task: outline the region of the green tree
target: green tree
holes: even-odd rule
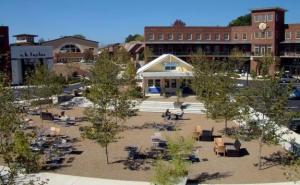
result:
[[[94,60],[94,54],[92,50],[88,49],[84,50],[83,54],[83,58],[85,62],[90,62]]]
[[[247,14],[243,16],[240,16],[237,18],[233,20],[229,23],[229,26],[247,26],[251,25],[251,14]]]
[[[8,168],[5,170],[2,169],[0,176],[0,184],[14,185],[16,179],[19,174],[24,174],[24,168],[26,173],[35,172],[39,169],[38,161],[39,157],[37,154],[32,153],[29,147],[29,139],[20,128],[21,123],[20,116],[17,109],[14,104],[13,94],[11,89],[8,87],[4,87],[4,82],[0,80],[0,107],[1,105],[0,114],[0,152],[5,164]],[[5,171],[8,173],[3,173]]]
[[[150,48],[146,46],[144,49],[144,50],[141,56],[141,59],[145,61],[145,63],[147,63],[151,61],[151,57],[153,57],[153,50]]]
[[[92,126],[86,128],[84,134],[87,138],[95,140],[103,147],[105,148],[106,160],[107,164],[109,164],[108,155],[108,147],[110,143],[117,141],[118,137],[118,133],[121,131],[120,126],[120,121],[124,121],[130,114],[129,113],[134,105],[126,92],[122,92],[119,87],[122,87],[122,80],[119,76],[120,72],[120,68],[111,58],[108,53],[103,53],[98,59],[93,69],[92,68],[91,87],[86,97],[91,100],[95,105],[86,111],[87,116],[89,117],[92,124]]]
[[[169,161],[165,161],[161,159],[157,159],[155,163],[155,173],[152,180],[153,184],[162,185],[173,185],[179,183],[182,178],[188,175],[188,167],[190,163],[186,160],[191,153],[193,148],[194,142],[194,140],[190,138],[185,138],[181,136],[177,136],[174,138],[167,138],[167,147],[168,155],[170,156],[170,160]]]
[[[76,37],[82,39],[86,39],[86,37],[82,34],[74,34],[73,37]]]
[[[39,45],[40,43],[41,45],[44,41],[45,43],[45,39],[41,38],[38,40]]]
[[[128,43],[134,41],[139,41],[143,42],[144,41],[144,37],[142,35],[138,34],[134,34],[134,35],[131,34],[129,35],[125,38],[125,43]]]
[[[62,81],[61,81],[59,76],[57,76],[54,72],[49,70],[46,65],[37,65],[34,70],[27,74],[26,79],[26,83],[31,86],[29,88],[28,86],[28,91],[31,91],[26,95],[30,95],[29,96],[24,98],[29,100],[33,99],[37,99],[33,102],[33,104],[38,105],[42,110],[42,106],[46,101],[47,103],[47,99],[54,95],[60,94],[62,91]]]
[[[227,127],[228,121],[236,118],[239,114],[239,101],[235,100],[235,95],[238,91],[236,84],[236,76],[233,72],[236,65],[233,61],[218,61],[209,59],[204,55],[202,51],[200,51],[192,57],[192,61],[194,65],[194,78],[192,82],[192,86],[198,97],[204,104],[206,111],[207,116],[213,119],[224,119],[225,125],[225,134],[227,134]]]
[[[265,143],[278,143],[281,137],[285,133],[280,130],[280,127],[287,124],[290,119],[290,113],[286,109],[287,101],[289,96],[290,90],[290,86],[284,86],[279,83],[279,78],[275,76],[269,76],[269,68],[274,60],[272,56],[264,56],[259,60],[262,62],[266,62],[261,64],[261,74],[264,79],[257,81],[251,85],[251,87],[242,92],[245,93],[243,96],[246,101],[246,106],[250,107],[248,114],[253,114],[257,118],[256,122],[259,134],[258,167],[260,170],[262,166],[261,157],[263,145]]]
[[[209,102],[205,103],[206,107],[206,112],[208,116],[214,119],[224,119],[224,122],[225,134],[227,134],[227,130],[228,121],[233,120],[237,117],[239,116],[239,104],[240,102],[235,99],[235,94],[238,90],[236,84],[235,86],[236,80],[231,75],[227,74],[228,75],[216,75],[214,79],[215,81],[214,85],[215,85],[214,91],[215,89],[215,91],[214,95],[210,98]]]

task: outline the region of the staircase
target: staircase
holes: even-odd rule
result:
[[[165,112],[168,108],[170,111],[179,110],[179,108],[175,108],[173,102],[169,102],[153,101],[143,101],[136,107],[142,112]],[[201,103],[190,103],[186,102],[188,103],[183,103],[184,107],[185,106],[187,107],[183,109],[184,113],[204,114],[205,114],[204,110],[204,105]]]

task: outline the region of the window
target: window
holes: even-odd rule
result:
[[[206,53],[210,53],[210,46],[208,45],[206,45],[204,49],[204,50]]]
[[[158,40],[163,40],[164,38],[163,37],[163,33],[159,33],[158,36]]]
[[[192,33],[188,33],[187,36],[187,40],[192,40]]]
[[[176,88],[176,79],[171,79],[171,86],[172,88]]]
[[[260,55],[260,47],[259,46],[255,46],[254,49],[254,51],[256,56],[259,55]]]
[[[247,35],[248,34],[244,33],[242,35],[243,40],[247,40]]]
[[[296,32],[296,39],[300,39],[300,32]]]
[[[220,34],[218,33],[216,34],[215,35],[215,40],[220,40],[221,38]]]
[[[155,87],[160,87],[160,79],[156,79],[155,82]]]
[[[266,31],[266,37],[270,39],[272,38],[272,31]]]
[[[236,32],[234,35],[234,40],[238,40],[238,34]]]
[[[205,40],[211,40],[211,34],[207,33],[205,35]]]
[[[272,32],[268,31],[264,32],[255,32],[255,39],[261,39],[268,38],[272,38]]]
[[[196,33],[196,40],[201,40],[202,38],[201,39],[201,34],[200,33]]]
[[[173,34],[172,33],[168,33],[168,40],[173,40]]]
[[[295,51],[298,56],[300,53],[300,46],[296,46]]]
[[[177,35],[177,40],[183,40],[183,34],[179,33]]]
[[[170,80],[169,79],[165,79],[165,88],[169,88],[170,86]]]
[[[172,70],[176,70],[176,63],[166,63],[165,66],[165,70],[168,71]]]
[[[286,40],[290,40],[291,38],[291,32],[285,32],[285,38]]]
[[[148,36],[148,40],[154,40],[154,34],[153,33],[149,33]]]
[[[76,46],[72,44],[68,44],[64,46],[59,50],[63,53],[80,53],[81,52],[79,48]]]
[[[224,35],[224,40],[229,40],[229,35],[230,34],[226,33]]]
[[[267,17],[267,21],[269,22],[273,21],[273,15],[272,14],[268,14]]]
[[[272,53],[272,46],[267,46],[267,53],[270,54]]]
[[[254,20],[255,22],[259,22],[258,17],[257,15],[254,15]]]
[[[266,22],[268,16],[266,15],[255,15],[254,17],[254,21],[257,22]]]
[[[219,54],[220,50],[220,45],[219,47],[218,45],[214,47],[214,52],[217,54]]]
[[[152,87],[154,84],[152,79],[149,79],[148,82],[148,87]]]

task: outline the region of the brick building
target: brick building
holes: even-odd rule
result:
[[[294,74],[300,74],[300,24],[285,24],[284,20],[286,10],[278,7],[271,8],[251,9],[251,25],[247,26],[227,26],[223,27],[217,26],[186,26],[182,21],[177,21],[171,26],[146,26],[144,29],[145,41],[145,45],[152,50],[152,57],[156,58],[162,54],[173,54],[187,61],[192,54],[200,49],[205,52],[208,56],[222,60],[226,60],[234,48],[237,48],[244,53],[244,57],[249,60],[243,68],[248,71],[257,71],[257,64],[256,60],[264,54],[269,53],[279,58],[270,69],[271,73],[278,69],[283,68]]]
[[[10,76],[10,55],[9,38],[9,28],[6,26],[0,26],[0,72],[7,74],[7,76]]]

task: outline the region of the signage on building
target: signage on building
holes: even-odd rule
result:
[[[22,59],[26,58],[30,59],[30,58],[34,59],[35,58],[53,58],[53,54],[52,53],[53,51],[51,46],[11,46],[11,53],[12,59]]]
[[[30,53],[25,52],[23,54],[22,52],[19,56],[23,58],[26,57],[44,57],[47,55],[45,53],[37,52],[39,53],[29,52]]]

